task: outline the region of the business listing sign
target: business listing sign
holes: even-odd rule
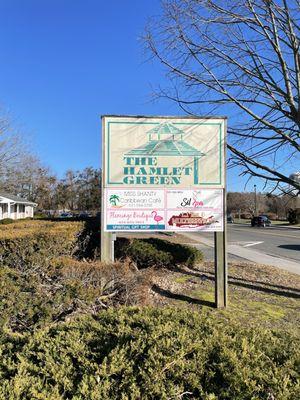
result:
[[[225,124],[222,118],[199,119],[189,118],[136,117],[104,116],[103,121],[103,144],[104,230],[109,231],[150,231],[167,230],[171,231],[190,230],[219,231],[223,230],[223,202],[225,182],[224,160],[225,132]]]

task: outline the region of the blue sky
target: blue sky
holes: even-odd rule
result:
[[[183,113],[175,105],[165,101],[151,102],[152,87],[164,83],[163,69],[156,63],[147,61],[140,38],[148,18],[160,12],[160,0],[41,0],[0,0],[0,52],[1,56],[0,81],[0,105],[3,110],[8,110],[15,125],[32,143],[32,147],[44,163],[60,176],[68,169],[81,169],[87,166],[100,167],[100,115],[107,114],[179,115]],[[234,172],[230,171],[228,176],[229,190],[243,190],[242,181]],[[254,180],[247,190],[252,190]]]

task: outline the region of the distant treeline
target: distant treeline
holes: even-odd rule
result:
[[[7,170],[5,175],[0,178],[0,191],[15,194],[37,203],[39,210],[49,210],[53,211],[65,209],[70,210],[99,210],[101,203],[101,170],[90,167],[85,168],[79,171],[68,170],[62,178],[58,178],[36,160],[22,167],[11,171]]]
[[[255,214],[255,203],[256,205],[256,210],[257,214],[266,214],[275,219],[286,219],[290,209],[296,209],[299,205],[299,198],[288,195],[275,195],[260,193],[255,194],[254,192],[227,192],[227,209],[228,213],[233,215],[236,217],[249,218]]]

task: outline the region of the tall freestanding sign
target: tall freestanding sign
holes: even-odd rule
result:
[[[227,291],[226,230],[225,215],[225,153],[226,118],[219,117],[201,118],[178,117],[102,116],[102,159],[103,177],[102,206],[102,230],[101,256],[104,261],[113,260],[113,248],[112,233],[124,231],[160,231],[193,232],[206,231],[215,232],[216,299],[216,306],[226,307]]]

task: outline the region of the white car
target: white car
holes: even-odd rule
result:
[[[73,214],[69,212],[63,212],[65,213],[61,213],[59,216],[59,218],[65,219],[66,218],[72,218],[73,216]]]

